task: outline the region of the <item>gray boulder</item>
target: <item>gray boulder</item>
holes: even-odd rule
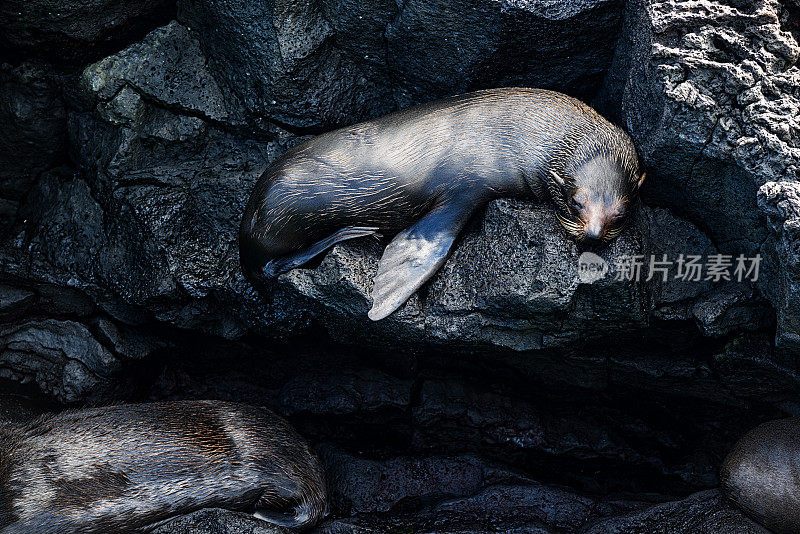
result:
[[[775,0],[748,2],[701,1],[689,4],[672,1],[636,0],[628,4],[623,30],[600,103],[623,122],[632,135],[647,166],[649,178],[643,190],[645,201],[668,208],[706,229],[720,252],[762,254],[764,260],[759,285],[761,293],[769,298],[778,315],[777,348],[791,353],[798,350],[796,256],[791,245],[794,216],[786,211],[797,195],[790,193],[800,179],[800,122],[800,101],[796,12]],[[708,317],[708,306],[698,312]],[[765,225],[764,212],[772,223]]]
[[[759,186],[782,177],[800,180],[800,145],[798,138],[800,109],[799,70],[795,65],[800,55],[800,46],[784,25],[783,6],[776,0],[730,2],[715,0],[687,3],[674,0],[636,0],[628,3],[624,26],[605,90],[604,107],[619,117],[632,136],[645,163],[649,177],[642,192],[646,202],[667,207],[706,229],[720,250],[729,253],[756,253],[768,234],[755,200]]]
[[[620,3],[609,0],[572,1],[564,3],[473,0],[465,3],[424,0],[399,3],[389,1],[367,2],[344,1],[255,3],[238,0],[180,1],[178,19],[196,32],[215,74],[257,120],[275,121],[292,128],[341,126],[383,114],[396,108],[476,88],[503,85],[523,85],[553,88],[584,95],[596,90],[613,54],[613,35],[620,19]]]

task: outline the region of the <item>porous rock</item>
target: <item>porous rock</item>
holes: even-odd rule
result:
[[[798,180],[800,113],[800,70],[796,66],[800,49],[793,35],[782,24],[783,5],[776,0],[758,0],[751,2],[728,2],[720,0],[636,0],[627,4],[626,20],[606,86],[607,108],[616,113],[633,138],[649,174],[643,192],[645,201],[670,208],[708,229],[713,242],[724,252],[756,252],[767,234],[757,206],[756,193],[763,183],[783,177]]]
[[[431,0],[362,2],[346,1],[253,3],[242,0],[187,0],[179,2],[179,20],[196,32],[215,74],[256,118],[271,120],[295,128],[340,126],[383,114],[397,107],[422,102],[476,88],[509,85],[546,87],[584,95],[597,88],[613,54],[613,35],[620,19],[620,3],[613,0],[586,0],[554,3],[540,0],[530,2],[474,0],[457,3]]]
[[[97,54],[107,53],[119,46],[144,34],[151,25],[157,25],[158,21],[167,21],[170,13],[174,11],[174,0],[134,0],[122,2],[106,0],[7,0],[0,4],[0,51],[10,59],[21,57],[28,58],[42,58],[60,63],[61,69],[68,69],[85,61],[97,58]]]

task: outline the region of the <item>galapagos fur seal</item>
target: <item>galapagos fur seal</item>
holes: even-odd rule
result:
[[[323,469],[305,441],[283,420],[267,410],[234,403],[211,401],[185,401],[123,405],[70,411],[42,417],[24,428],[7,431],[0,438],[0,534],[130,532],[150,528],[171,517],[210,507],[253,512],[256,517],[284,526],[299,527],[311,526],[327,513],[327,493]]]
[[[371,320],[383,319],[403,304],[443,264],[457,236],[475,211],[498,197],[551,197],[559,220],[571,236],[582,242],[607,242],[618,236],[628,219],[643,179],[635,147],[627,134],[580,101],[558,92],[527,88],[502,88],[477,91],[398,111],[384,117],[325,133],[292,148],[270,165],[255,186],[245,210],[240,227],[240,260],[248,277],[262,282],[303,264],[341,241],[374,234],[398,232],[380,258],[372,292]]]
[[[779,534],[800,534],[800,422],[796,419],[782,419],[761,424],[748,432],[736,443],[724,461],[720,473],[720,482],[723,493],[758,523]]]

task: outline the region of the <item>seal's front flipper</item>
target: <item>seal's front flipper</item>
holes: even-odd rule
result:
[[[398,308],[425,282],[433,275],[444,262],[456,237],[470,215],[465,208],[439,206],[429,213],[408,229],[401,231],[387,246],[379,262],[372,292],[373,305],[368,314],[369,318],[375,321],[385,318]]]
[[[343,241],[376,234],[379,229],[376,227],[359,227],[351,226],[344,228],[304,249],[296,254],[275,259],[267,262],[262,269],[262,275],[266,278],[273,278],[283,273],[293,269],[299,267],[330,248],[334,245]]]

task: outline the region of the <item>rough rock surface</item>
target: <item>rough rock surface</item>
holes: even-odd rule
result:
[[[389,516],[360,516],[326,521],[311,531],[315,534],[364,534],[413,531],[434,534],[451,534],[516,532],[547,534],[563,533],[588,534],[645,534],[658,533],[683,534],[769,534],[767,530],[752,521],[726,501],[717,490],[696,493],[683,500],[648,506],[644,504],[621,501],[599,502],[559,488],[533,484],[517,486],[492,486],[469,497],[440,501],[421,513]],[[241,513],[218,510],[204,510],[167,522],[154,531],[161,534],[188,534],[203,532],[236,532],[260,534],[289,532],[284,529],[266,524]]]
[[[97,341],[83,325],[70,321],[57,321],[50,318],[40,321],[29,321],[22,325],[4,325],[0,330],[0,378],[11,378],[23,383],[34,380],[42,391],[52,395],[62,402],[72,402],[101,394],[103,386],[107,386],[110,376],[119,371],[120,362]]]
[[[434,0],[360,2],[346,1],[252,3],[242,0],[179,1],[179,20],[197,32],[214,72],[255,117],[295,127],[328,127],[348,124],[385,113],[397,107],[487,86],[518,85],[557,88],[584,95],[596,89],[613,55],[613,36],[619,22],[621,6],[617,0],[588,0],[560,2],[538,0],[530,2],[475,0],[457,3]]]
[[[66,112],[61,94],[61,81],[46,64],[24,63],[16,68],[6,64],[0,66],[0,237],[2,237],[14,219],[19,201],[24,197],[41,173],[66,161],[67,145]]]
[[[647,534],[651,533],[690,534],[715,534],[720,533],[743,534],[768,534],[769,531],[752,521],[725,499],[717,489],[695,494],[681,501],[671,502],[654,506],[643,511],[602,521],[582,531],[587,534]]]
[[[645,162],[650,177],[642,193],[647,202],[668,207],[707,230],[717,247],[725,253],[763,253],[768,264],[762,291],[769,296],[778,313],[777,346],[783,350],[797,350],[797,323],[794,305],[797,286],[791,282],[796,268],[782,240],[792,238],[772,235],[758,206],[778,194],[773,186],[764,186],[768,182],[798,183],[800,173],[800,81],[797,8],[771,0],[743,2],[669,0],[665,1],[635,0],[628,4],[623,31],[601,101],[609,112],[616,113],[629,130]],[[757,202],[757,192],[764,185],[763,200]]]
[[[649,177],[643,194],[647,201],[670,208],[708,229],[714,242],[725,252],[755,252],[766,237],[766,230],[757,208],[756,192],[767,180],[800,179],[800,123],[796,122],[800,112],[800,70],[795,65],[800,55],[800,46],[783,23],[783,6],[776,0],[742,2],[670,0],[664,1],[638,0],[628,3],[626,24],[609,77],[607,91],[619,99],[621,116],[645,162]]]
[[[96,59],[98,53],[108,53],[121,43],[141,35],[156,22],[169,20],[170,13],[174,11],[174,2],[170,0],[133,0],[122,2],[109,0],[6,0],[0,4],[0,26],[3,30],[0,34],[0,57],[11,59],[22,57],[42,58],[58,62],[66,69],[85,60]]]
[[[800,352],[800,284],[800,181],[767,182],[759,189],[758,200],[759,207],[767,216],[772,232],[763,249],[772,261],[772,282],[762,284],[763,290],[775,307],[779,318],[776,336],[776,344],[790,354]]]
[[[178,517],[160,525],[151,531],[155,534],[195,534],[218,533],[254,534],[289,534],[292,530],[270,524],[256,518],[249,514],[218,509],[203,509],[193,513]]]

